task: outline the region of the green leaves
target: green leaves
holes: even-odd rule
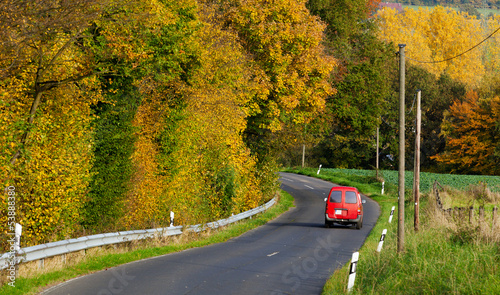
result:
[[[375,153],[373,146],[375,130],[380,123],[380,117],[387,109],[387,98],[390,94],[390,86],[388,78],[391,53],[388,46],[376,38],[376,28],[374,22],[369,19],[370,3],[366,1],[309,1],[308,6],[313,14],[320,16],[327,25],[326,31],[328,51],[338,60],[338,66],[333,74],[332,87],[338,91],[327,100],[327,113],[330,120],[324,120],[319,124],[328,124],[329,133],[315,150],[315,156],[321,158],[322,164],[339,167],[371,167]]]

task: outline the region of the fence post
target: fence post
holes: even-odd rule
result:
[[[470,206],[469,211],[469,223],[472,224],[473,224],[473,213],[474,207],[472,206]]]
[[[464,207],[462,207],[458,210],[460,210],[460,222],[461,224],[465,224],[466,223],[465,220],[467,216],[467,212],[468,208]]]
[[[484,206],[480,206],[479,209],[479,223],[483,223],[484,219]]]
[[[350,292],[354,285],[356,273],[357,264],[359,257],[359,252],[354,252],[352,256],[349,273],[348,286],[348,292]]]
[[[498,208],[497,206],[494,206],[492,213],[492,229],[494,229],[496,225],[496,221]]]
[[[438,208],[442,210],[443,209],[442,207],[442,203],[440,198],[438,184],[437,180],[436,180],[433,185],[433,189],[435,193],[436,197],[436,201]]]

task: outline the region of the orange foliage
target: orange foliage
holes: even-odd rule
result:
[[[446,115],[442,127],[444,135],[446,139],[446,152],[433,157],[436,160],[449,166],[456,172],[462,172],[497,175],[500,174],[500,158],[497,153],[498,145],[500,141],[500,133],[498,129],[498,122],[500,122],[500,98],[496,97],[484,100],[480,100],[478,94],[474,91],[469,91],[466,96],[463,102],[459,101],[455,101]]]

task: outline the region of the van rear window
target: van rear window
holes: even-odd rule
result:
[[[357,203],[356,193],[353,191],[346,191],[345,194],[345,203],[353,204]]]
[[[330,197],[330,202],[335,203],[341,203],[342,199],[342,191],[332,191]]]

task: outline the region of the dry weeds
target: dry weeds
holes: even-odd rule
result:
[[[434,195],[429,195],[429,206],[427,206],[425,214],[429,217],[429,226],[434,227],[444,227],[454,236],[466,239],[473,239],[474,244],[483,242],[490,243],[500,243],[500,218],[498,209],[495,210],[493,206],[497,208],[500,198],[500,193],[494,193],[481,185],[476,186],[471,186],[466,192],[462,192],[448,188],[440,193],[444,211],[438,208]],[[482,214],[478,207],[486,205],[487,210],[485,208]],[[462,204],[461,209],[455,204]]]

